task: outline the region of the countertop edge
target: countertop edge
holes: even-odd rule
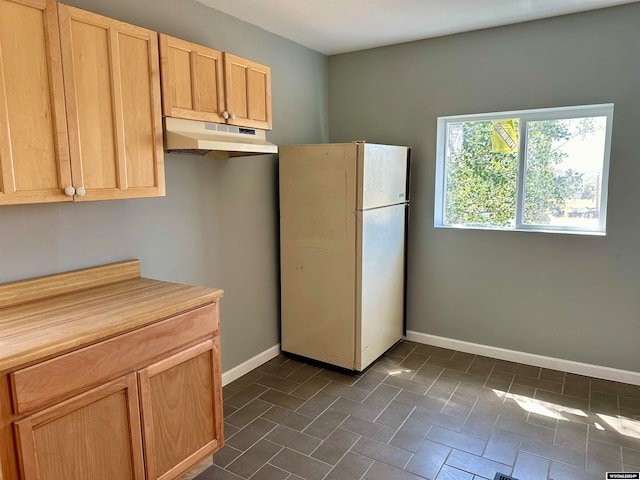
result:
[[[58,327],[64,338],[53,338],[49,341],[28,345],[28,332],[23,333],[19,340],[26,345],[23,349],[2,355],[5,346],[11,344],[11,338],[3,337],[3,327],[0,323],[0,373],[4,374],[30,364],[111,338],[118,335],[164,320],[180,313],[195,309],[218,301],[224,296],[224,291],[220,289],[187,285],[171,282],[166,282],[139,277],[102,286],[69,293],[55,297],[56,303],[64,305],[65,297],[69,299],[67,306],[73,307],[80,297],[75,295],[81,293],[84,302],[94,291],[97,297],[96,303],[103,297],[108,298],[105,289],[123,286],[128,282],[149,283],[148,289],[153,289],[154,286],[180,289],[175,302],[165,300],[158,308],[157,312],[148,306],[143,312],[127,315],[120,315],[124,318],[114,320],[105,324],[91,325],[92,315],[88,313],[64,324],[67,329],[75,324],[85,327],[85,331],[74,335],[64,332],[62,327]],[[27,304],[37,313],[39,304],[46,305],[52,298],[37,300],[15,307],[24,309]],[[43,332],[49,330],[51,334],[56,334],[56,325],[45,325]],[[148,294],[146,288],[139,296],[141,303]],[[13,307],[0,308],[0,318],[3,312],[9,312]],[[38,324],[29,324],[31,330],[37,329]],[[22,322],[27,319],[29,315],[23,315]],[[132,294],[131,298],[135,300],[136,296]],[[10,321],[5,328],[11,325]]]

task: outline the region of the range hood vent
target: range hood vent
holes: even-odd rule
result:
[[[226,158],[230,157],[273,153],[277,153],[278,149],[276,145],[269,143],[266,139],[265,131],[263,130],[175,118],[167,117],[164,120],[165,136],[164,134],[165,150],[169,153],[182,153]]]

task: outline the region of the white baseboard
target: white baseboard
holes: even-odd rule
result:
[[[640,385],[640,372],[635,372],[579,362],[512,350],[437,336],[413,331],[407,331],[406,340],[460,351],[505,360],[592,377],[620,382],[636,385]]]
[[[228,384],[254,369],[279,355],[281,351],[280,344],[277,344],[262,352],[239,365],[227,371],[222,373],[222,385],[224,386]]]

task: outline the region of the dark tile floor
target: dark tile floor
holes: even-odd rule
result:
[[[350,376],[279,356],[224,388],[226,446],[213,456],[213,465],[199,475],[197,480],[298,480],[422,480],[470,480],[493,479],[497,471],[524,480],[604,480],[605,472],[640,471],[640,387],[560,372],[404,341],[381,358],[365,374]]]

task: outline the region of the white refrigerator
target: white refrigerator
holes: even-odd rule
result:
[[[410,147],[353,142],[340,144],[296,145],[280,147],[279,160],[281,272],[281,345],[283,352],[311,359],[353,371],[362,371],[399,340],[404,335],[406,266],[406,245],[409,204],[409,185]]]

